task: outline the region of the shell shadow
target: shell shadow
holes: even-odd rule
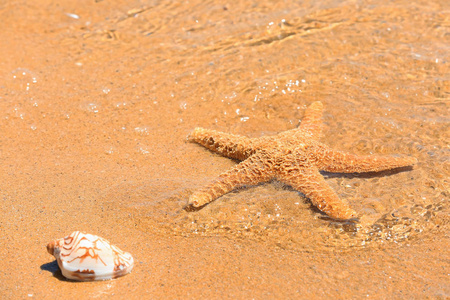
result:
[[[72,282],[72,281],[67,279],[63,276],[59,267],[56,260],[55,260],[52,262],[46,263],[41,265],[40,268],[42,270],[46,271],[51,272],[53,276],[61,281],[68,281]]]

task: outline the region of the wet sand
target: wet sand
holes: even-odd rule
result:
[[[10,1],[0,4],[0,17],[4,25],[0,33],[0,173],[2,208],[0,220],[0,295],[2,299],[79,297],[154,298],[446,298],[450,297],[449,186],[450,167],[448,158],[450,77],[449,54],[449,6],[446,1],[340,2],[271,3],[267,1],[231,3],[192,1],[182,3],[127,1],[38,1],[28,4]],[[398,154],[414,156],[420,161],[414,168],[367,174],[324,174],[327,181],[361,216],[359,223],[337,222],[326,218],[301,194],[277,181],[239,189],[192,213],[183,209],[191,193],[237,163],[185,140],[191,130],[198,126],[253,137],[269,135],[297,127],[308,104],[318,100],[325,104],[323,142],[334,148],[358,154]],[[107,282],[80,283],[64,280],[45,244],[77,229],[102,236],[135,256],[136,265],[131,275]]]

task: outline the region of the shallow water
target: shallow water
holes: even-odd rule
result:
[[[0,33],[0,113],[0,168],[2,211],[0,222],[3,261],[0,274],[4,298],[67,296],[105,296],[202,297],[275,298],[309,297],[449,298],[448,270],[450,266],[449,243],[449,123],[450,72],[449,61],[449,6],[446,1],[322,1],[300,2],[243,1],[225,4],[212,1],[167,2],[163,1],[102,1],[54,2],[41,0],[32,4],[10,1],[0,4],[0,17],[6,25]],[[366,174],[323,173],[327,181],[361,216],[359,222],[336,222],[319,213],[302,194],[276,181],[237,190],[196,211],[183,210],[189,195],[237,163],[186,140],[187,134],[197,126],[253,137],[273,134],[297,127],[309,103],[319,100],[325,104],[323,142],[334,148],[358,154],[398,154],[415,156],[419,163],[412,168]],[[61,280],[48,263],[52,261],[44,249],[47,241],[67,235],[74,230],[84,230],[104,237],[135,255],[138,264],[132,274],[118,280],[99,284],[77,285]],[[11,269],[23,274],[23,283],[14,283]]]

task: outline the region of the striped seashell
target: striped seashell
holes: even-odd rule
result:
[[[131,273],[134,263],[133,257],[127,252],[122,251],[105,239],[94,235],[76,231],[65,237],[51,242],[47,246],[47,250],[50,254],[54,255],[62,272],[65,277],[73,280],[80,281],[109,280]]]

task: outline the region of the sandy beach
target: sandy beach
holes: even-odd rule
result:
[[[0,193],[2,204],[0,220],[0,299],[106,298],[133,299],[444,299],[450,298],[450,194],[449,190],[450,92],[450,5],[445,1],[243,1],[229,2],[207,1],[57,1],[39,0],[32,2],[4,1],[0,5],[0,133]],[[190,195],[239,162],[186,140],[193,128],[200,127],[251,137],[271,135],[298,127],[306,108],[316,100],[324,103],[322,142],[336,149],[358,154],[403,155],[418,158],[415,167],[372,173],[354,174],[322,173],[327,182],[359,214],[358,222],[333,221],[312,205],[309,199],[291,187],[277,181],[236,189],[196,211],[184,209]],[[46,252],[47,243],[79,229],[105,238],[134,256],[135,266],[131,274],[114,280],[97,282],[76,282],[64,279],[53,256]]]

